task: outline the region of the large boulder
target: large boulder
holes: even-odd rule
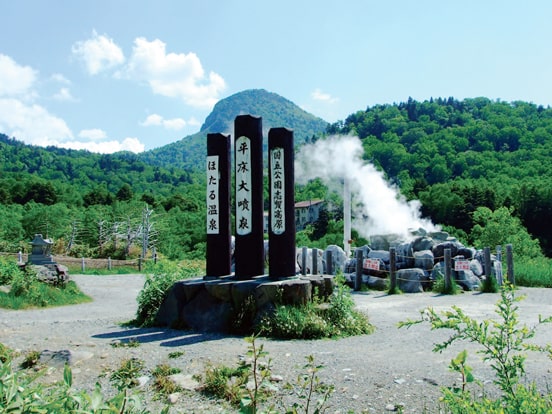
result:
[[[475,276],[471,270],[464,270],[460,271],[454,271],[456,283],[462,287],[466,291],[479,290],[481,283],[480,279],[476,276]]]
[[[413,248],[411,243],[400,243],[395,246],[396,256],[396,269],[402,269],[415,267],[414,264]]]
[[[338,270],[343,271],[347,260],[347,256],[344,250],[340,247],[336,245],[329,245],[324,252],[324,260],[327,254],[331,254],[332,258],[333,274]],[[325,268],[325,273],[328,273],[326,266]]]
[[[423,270],[416,268],[410,269],[402,269],[397,271],[397,285],[402,292],[407,293],[418,293],[423,292],[423,282],[428,280],[427,276]]]
[[[433,269],[434,263],[434,258],[433,254],[431,250],[423,250],[419,251],[414,251],[414,267],[419,268],[423,270],[430,271]]]
[[[445,249],[451,249],[451,257],[454,257],[458,255],[458,250],[463,247],[464,247],[461,243],[452,241],[443,242],[438,244],[433,247],[432,251],[434,256],[437,261],[443,258]]]
[[[480,277],[484,274],[483,269],[483,267],[480,261],[475,259],[471,259],[473,260],[470,260],[470,269],[473,273],[475,276]]]
[[[431,250],[436,243],[435,242],[432,238],[425,236],[423,237],[418,237],[412,241],[412,249],[414,252],[421,251]]]

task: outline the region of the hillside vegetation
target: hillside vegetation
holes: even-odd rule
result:
[[[412,99],[403,103],[388,105],[377,105],[352,114],[344,121],[333,124],[327,129],[330,134],[355,134],[363,141],[365,159],[380,167],[391,181],[397,184],[409,199],[419,199],[422,203],[422,212],[436,223],[444,224],[469,233],[475,224],[474,213],[478,207],[486,207],[492,211],[504,206],[537,238],[548,257],[552,254],[552,109],[524,102],[503,102],[480,98],[460,100],[449,98],[418,102]]]
[[[459,101],[452,98],[420,102],[410,99],[404,103],[374,106],[352,114],[344,120],[330,125],[306,113],[288,101],[265,91],[246,91],[219,102],[197,135],[144,154],[123,153],[102,155],[81,151],[29,146],[0,134],[0,251],[26,250],[35,232],[54,239],[56,253],[92,256],[131,257],[141,254],[143,243],[147,243],[148,255],[154,246],[157,252],[171,258],[200,257],[204,255],[205,178],[203,172],[206,132],[223,132],[237,114],[246,112],[263,116],[264,128],[283,125],[294,129],[297,144],[323,138],[324,134],[357,134],[364,144],[364,158],[379,167],[407,198],[421,200],[424,214],[466,240],[483,237],[485,223],[491,220],[526,228],[548,256],[552,255],[552,109],[523,102],[510,103],[480,98]],[[322,221],[298,236],[301,242],[339,241],[342,237],[339,213],[323,213]],[[296,190],[296,199],[329,198],[327,191],[317,180]],[[334,207],[341,202],[332,197]],[[256,96],[262,109],[256,109]],[[192,167],[183,168],[194,159]]]

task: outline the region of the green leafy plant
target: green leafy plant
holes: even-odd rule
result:
[[[110,345],[114,348],[135,348],[140,346],[140,342],[135,338],[131,338],[127,341],[116,341],[111,343]]]
[[[140,292],[137,299],[138,303],[136,318],[130,323],[139,326],[153,326],[155,323],[155,318],[158,310],[170,289],[176,281],[193,277],[199,275],[200,269],[195,267],[183,267],[168,261],[163,261],[159,263],[148,265],[146,279],[143,289]]]
[[[46,370],[14,370],[11,358],[7,358],[4,362],[0,360],[0,413],[45,413],[68,414],[81,413],[122,414],[150,414],[144,406],[140,394],[131,393],[126,389],[121,390],[113,396],[105,397],[98,383],[92,392],[79,391],[73,388],[72,371],[67,364],[64,369],[62,382],[48,385],[41,382],[40,378],[45,374]],[[160,413],[168,414],[168,407],[164,407]]]
[[[268,358],[268,353],[264,349],[264,344],[257,345],[256,336],[252,336],[245,338],[248,345],[247,357],[251,361],[241,366],[249,368],[249,372],[252,377],[252,386],[241,387],[244,393],[240,401],[240,410],[245,413],[255,414],[260,407],[260,404],[269,397],[270,392],[274,390],[269,381],[271,374],[271,359]]]
[[[497,321],[486,320],[478,322],[465,314],[459,307],[453,306],[451,310],[439,315],[431,307],[422,310],[422,320],[401,322],[398,327],[409,326],[428,320],[432,329],[448,329],[453,331],[452,335],[445,341],[434,346],[433,352],[441,352],[454,342],[464,340],[478,344],[482,348],[477,352],[482,354],[484,361],[488,362],[495,374],[494,382],[502,393],[501,398],[495,401],[485,398],[480,401],[472,401],[471,394],[466,391],[466,385],[474,380],[471,370],[466,364],[467,353],[464,351],[451,361],[451,369],[462,374],[462,388],[449,388],[443,390],[444,400],[452,412],[464,413],[489,412],[525,413],[548,412],[552,409],[552,399],[550,395],[541,395],[533,384],[528,386],[519,382],[525,375],[526,350],[550,352],[551,346],[542,347],[526,343],[529,339],[533,338],[539,325],[552,322],[552,317],[540,318],[537,325],[531,328],[519,324],[517,303],[524,297],[516,297],[514,287],[507,282],[501,289],[501,298],[496,305],[496,313],[498,317]]]
[[[454,278],[452,278],[450,286],[446,286],[444,277],[439,276],[434,282],[432,289],[433,292],[448,295],[454,295],[460,293],[463,289],[455,282]]]
[[[226,400],[232,404],[237,406],[240,402],[242,393],[241,387],[247,384],[248,375],[247,368],[243,365],[233,368],[222,365],[218,366],[212,365],[208,365],[204,376],[198,376],[196,379],[202,383],[200,389],[203,394],[213,397]]]
[[[256,327],[256,332],[265,336],[294,339],[312,339],[351,336],[373,333],[373,327],[369,322],[367,316],[355,310],[355,304],[348,287],[343,283],[337,283],[326,304],[316,298],[313,302],[298,306],[286,305],[277,306],[274,312],[264,315]]]
[[[142,360],[135,358],[130,358],[122,360],[119,368],[113,372],[110,376],[110,382],[120,391],[124,389],[131,388],[135,387],[138,383],[137,379],[144,367],[144,363]]]
[[[323,383],[320,379],[319,372],[324,366],[316,364],[313,356],[306,357],[307,362],[303,367],[303,372],[297,376],[296,382],[287,382],[284,387],[290,393],[295,401],[290,403],[277,395],[278,388],[271,383],[272,371],[272,361],[264,348],[264,344],[259,344],[257,335],[245,338],[248,345],[247,360],[243,360],[234,368],[209,365],[204,375],[196,378],[202,383],[201,391],[206,395],[228,401],[235,406],[239,406],[240,413],[251,414],[263,412],[269,413],[278,412],[275,407],[279,406],[283,412],[290,414],[305,413],[323,413],[327,408],[328,402],[334,390],[334,386]],[[279,399],[278,405],[273,402]]]
[[[3,257],[0,257],[0,285],[7,285],[11,284],[13,279],[23,273],[20,269],[15,260]]]
[[[161,364],[156,366],[156,367],[152,372],[154,379],[154,387],[156,391],[163,395],[166,395],[181,391],[181,387],[180,387],[173,381],[168,377],[181,372],[181,369],[164,364]]]
[[[325,411],[328,401],[335,389],[333,385],[324,384],[320,379],[319,372],[324,366],[316,364],[313,355],[306,356],[307,363],[303,367],[304,372],[298,375],[295,385],[290,383],[286,384],[286,388],[292,390],[295,394],[298,400],[292,404],[292,406],[285,409],[286,413],[294,414],[301,413],[310,413],[312,408],[314,413],[321,413]],[[318,397],[315,402],[314,397]]]
[[[175,359],[180,357],[184,355],[184,352],[182,351],[174,351],[169,353],[168,356],[169,359]]]
[[[33,368],[38,365],[38,364],[40,360],[40,352],[38,351],[29,351],[25,356],[23,360],[20,365],[22,369],[26,369]]]

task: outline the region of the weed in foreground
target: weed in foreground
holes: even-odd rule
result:
[[[62,414],[85,413],[120,414],[147,414],[151,413],[144,406],[140,395],[131,392],[127,389],[122,389],[112,397],[105,397],[98,383],[92,392],[79,391],[73,388],[71,368],[65,365],[62,382],[48,385],[40,382],[39,378],[46,373],[46,369],[34,370],[15,370],[12,364],[11,353],[7,353],[8,357],[4,360],[0,360],[0,412],[21,413],[51,413]],[[165,407],[160,414],[168,414],[170,408]]]
[[[144,361],[136,358],[131,358],[122,360],[119,368],[113,372],[110,376],[110,381],[115,388],[120,391],[126,389],[132,388],[138,385],[138,378],[144,367]]]
[[[319,372],[322,366],[315,363],[314,356],[308,356],[306,364],[303,368],[304,372],[298,375],[295,383],[288,383],[283,387],[288,391],[292,391],[295,401],[288,406],[281,396],[277,396],[278,388],[271,383],[272,371],[272,362],[264,348],[264,344],[258,344],[256,336],[246,338],[248,348],[247,355],[248,361],[243,361],[235,368],[223,366],[209,366],[203,378],[198,378],[202,384],[202,392],[206,395],[228,401],[235,406],[239,406],[240,413],[253,414],[263,412],[269,413],[278,412],[283,412],[291,414],[306,413],[323,413],[327,408],[329,399],[334,390],[333,386],[322,383],[319,377]],[[275,411],[276,404],[280,407],[282,411]]]
[[[494,383],[498,386],[502,394],[498,400],[492,400],[486,397],[475,400],[467,388],[468,384],[476,382],[470,367],[466,364],[467,354],[464,350],[451,361],[450,369],[462,375],[462,383],[460,387],[443,388],[443,400],[452,413],[513,413],[520,414],[549,413],[552,409],[552,394],[540,394],[534,383],[527,386],[520,381],[525,377],[525,367],[526,351],[547,352],[550,357],[551,346],[538,346],[527,343],[529,339],[533,338],[539,325],[552,322],[552,317],[540,318],[537,325],[531,328],[520,324],[518,317],[518,307],[516,303],[524,298],[515,296],[515,288],[507,283],[501,287],[501,299],[497,302],[495,311],[498,317],[496,321],[486,320],[479,322],[466,315],[459,307],[453,306],[451,310],[439,315],[430,307],[422,311],[422,319],[414,321],[410,320],[399,323],[399,327],[408,327],[429,320],[432,329],[448,329],[453,331],[449,339],[434,346],[433,352],[441,352],[454,342],[464,340],[478,344],[482,348],[478,351],[484,361],[489,363],[495,375]]]

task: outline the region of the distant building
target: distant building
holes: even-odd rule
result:
[[[295,205],[295,211],[296,229],[297,231],[302,230],[309,224],[313,223],[318,220],[321,211],[325,205],[325,201],[318,199],[296,202]]]
[[[318,199],[296,202],[295,205],[295,211],[296,229],[297,231],[302,230],[309,224],[311,224],[318,220],[320,215],[320,211],[325,207],[325,201]],[[269,213],[265,211],[263,214],[263,222],[264,232],[268,234]]]

